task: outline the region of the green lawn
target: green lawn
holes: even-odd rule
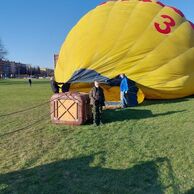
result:
[[[47,103],[34,109],[28,111],[6,116],[4,115],[38,105],[49,100],[52,94],[50,90],[49,81],[34,80],[31,88],[25,80],[8,80],[4,81],[0,80],[0,193],[27,194],[57,194],[76,193],[133,194],[174,194],[178,193],[189,194],[194,194],[194,97],[189,97],[184,99],[164,101],[160,100],[146,101],[140,106],[123,110],[110,110],[104,111],[104,125],[96,128],[90,125],[75,127],[54,125],[50,123],[49,110],[49,104]]]

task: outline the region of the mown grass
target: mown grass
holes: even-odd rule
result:
[[[33,84],[30,88],[26,80],[6,80],[0,82],[0,193],[29,194],[49,193],[53,194],[62,193],[96,193],[161,194],[173,194],[180,193],[189,194],[194,193],[194,111],[194,98],[190,97],[182,99],[165,101],[160,100],[146,101],[140,106],[123,110],[108,110],[104,111],[104,125],[96,128],[90,125],[77,127],[54,125],[50,123],[49,110],[49,103],[25,112],[7,116],[2,115],[35,106],[49,100],[52,95],[48,81],[43,81],[33,80]]]

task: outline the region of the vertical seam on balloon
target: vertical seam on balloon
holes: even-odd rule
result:
[[[189,48],[185,50],[183,50],[185,51],[181,53],[174,57],[169,61],[166,63],[160,64],[162,65],[158,68],[156,68],[151,72],[153,72],[163,67],[168,65],[170,62],[175,60],[180,57],[181,57],[187,53],[189,51],[193,49],[194,49],[194,47],[191,47]]]
[[[88,33],[91,29],[91,25],[93,21],[92,18],[94,17],[95,13],[95,12],[97,8],[96,8],[92,10],[92,13],[90,17],[90,20],[89,20],[87,25],[89,26],[87,29],[87,31],[85,31],[85,35],[84,37],[83,35],[83,40],[85,36],[89,36],[88,35]],[[77,64],[76,68],[75,69],[81,68],[82,64]],[[87,16],[87,15],[86,14],[86,16]]]
[[[91,21],[94,15],[94,13],[95,9],[94,9],[88,13],[90,13],[89,21],[87,22],[87,26],[91,26]],[[79,67],[80,65],[81,64],[72,64],[75,66],[76,65],[76,68],[75,69]],[[91,27],[88,27],[87,30],[84,31],[84,33],[85,35],[87,31],[88,33],[88,29]],[[79,23],[81,20],[79,20],[75,26],[76,27]],[[87,13],[85,16],[87,17]],[[75,39],[74,43],[76,41]],[[83,36],[84,38],[84,35]],[[77,42],[77,44],[78,44],[78,43]]]
[[[152,73],[157,70],[169,64],[171,60],[172,61],[173,61],[187,53],[189,51],[193,49],[194,49],[194,47],[190,47],[190,48],[186,50],[180,54],[176,56],[166,63],[161,64],[160,67],[156,68],[150,72],[147,72],[146,75],[142,76],[141,79],[137,80],[140,81],[144,78],[146,77],[144,76],[148,77],[151,73],[152,71]]]
[[[131,47],[130,48],[125,54],[122,58],[121,62],[122,61],[124,60],[124,57],[126,57],[133,47],[140,41],[144,34],[144,32],[146,32],[152,24],[153,22],[158,16],[165,8],[164,6],[153,19],[151,22],[151,23],[146,29],[146,31],[145,29],[143,33],[142,31],[142,34],[138,39],[135,44]],[[174,31],[170,34],[171,36],[174,32]],[[161,44],[164,40],[165,40],[166,39],[162,40]],[[152,49],[151,53],[153,51]],[[147,57],[146,55],[145,59]],[[178,27],[175,29],[176,30]]]
[[[110,17],[110,15],[111,13],[114,8],[114,4],[110,10],[109,9],[109,13],[107,19],[108,21]],[[90,65],[90,69],[92,70],[92,65]],[[99,47],[100,46],[98,42],[97,47]],[[91,60],[91,62],[94,58],[94,55]],[[86,72],[82,74],[83,75],[87,74],[86,73]],[[95,54],[96,56],[97,51]],[[107,22],[106,21],[106,23],[107,23]]]
[[[160,13],[163,9],[162,7],[158,12],[156,16],[152,19],[152,23],[154,20]],[[122,62],[123,60],[123,58],[128,54],[131,49],[129,51],[129,48],[127,52],[126,50],[126,54],[125,52],[124,56],[121,57]],[[136,6],[138,6],[140,2],[141,4],[143,2],[141,2],[142,1],[138,2]],[[148,29],[150,25],[149,25],[144,32]],[[142,36],[141,35],[139,39],[138,37],[138,41],[143,35],[143,33]],[[152,2],[150,3],[154,3],[156,2]],[[136,43],[132,46],[133,47]],[[134,9],[135,9],[135,8],[134,7]],[[130,14],[130,16],[131,16],[131,15]],[[137,41],[136,40],[136,42],[137,42]]]
[[[132,48],[131,46],[129,50],[128,48],[128,50],[121,59],[122,59],[123,62],[123,59],[131,50],[137,43],[138,42],[139,42],[144,35],[144,33],[148,30],[151,25],[149,24],[146,29],[142,32],[142,34],[136,41],[133,45]],[[152,20],[151,23],[153,23],[153,22],[156,18],[161,12],[163,9],[162,7],[160,10]]]
[[[90,14],[89,19],[89,21],[87,22],[90,27],[90,24],[93,17],[95,9],[91,10],[88,14]],[[80,19],[77,23],[70,32],[71,33],[75,28],[76,30],[77,25],[79,24],[81,20]],[[75,68],[74,69],[78,68],[79,64],[74,64],[73,65]],[[75,41],[72,43],[75,43],[76,39]],[[85,30],[84,34],[86,32]],[[70,35],[69,33],[68,36]],[[70,57],[69,55],[68,58]],[[86,14],[85,16],[87,16]],[[82,19],[84,19],[83,17]],[[76,65],[76,67],[74,66]],[[88,29],[87,28],[87,30],[88,30]],[[67,38],[68,38],[68,37],[67,36]],[[65,44],[65,43],[64,42],[64,44]],[[68,61],[69,61],[69,60],[68,59]],[[65,74],[65,71],[64,72]]]
[[[110,16],[112,12],[115,7],[115,4],[118,2],[114,2],[114,4],[110,10],[109,9],[109,13],[107,19],[105,29],[107,26],[107,24],[110,19]],[[96,49],[96,50],[96,51],[91,59],[91,64],[93,64],[93,61],[95,57],[97,54],[97,50],[98,49]],[[96,44],[96,48],[100,48],[99,47],[100,45],[100,40],[97,45]],[[101,32],[103,32],[103,35],[101,36],[103,36],[105,32],[104,28]],[[92,67],[92,65],[89,66]]]
[[[167,81],[163,82],[156,84],[152,85],[152,86],[148,86],[140,84],[141,85],[145,87],[149,88],[153,90],[157,90],[155,91],[160,90],[162,89],[153,88],[153,86],[156,86],[157,88],[158,85],[165,84],[167,83]],[[172,82],[182,79],[182,77],[179,77],[179,78],[168,81],[169,84],[171,82]],[[184,75],[183,77],[188,77],[188,75]],[[193,71],[192,74],[194,74]],[[163,87],[164,87],[164,86],[163,85]],[[165,87],[166,87],[166,86],[165,85]]]
[[[124,27],[121,31],[120,37],[119,35],[118,37],[115,41],[115,45],[114,43],[112,47],[106,54],[106,56],[102,56],[104,57],[99,60],[98,61],[99,64],[101,60],[102,61],[112,50],[116,47],[117,43],[120,39],[122,35],[124,32],[124,31],[129,23],[130,18],[131,18],[132,13],[134,13],[134,9],[138,6],[139,2],[137,2],[137,3],[133,8],[133,10],[130,15]],[[130,1],[129,3],[131,3]]]
[[[177,32],[182,26],[183,25],[188,22],[186,21],[185,21],[179,25],[173,32],[174,33],[170,33],[172,34],[160,42],[160,44],[151,51],[150,51],[148,55],[146,55],[146,57],[145,57],[131,68],[130,70],[134,68],[141,63],[143,63],[143,59],[144,60],[148,57],[151,55],[149,54],[151,54],[157,49],[166,41],[176,33],[174,32]]]
[[[76,25],[80,22],[80,19],[77,23],[70,31],[65,39],[64,43],[61,48],[60,52],[61,52],[63,48],[64,51],[63,47],[66,47],[67,42],[66,44],[66,42],[68,38],[68,37],[71,33],[72,31],[76,29]],[[67,54],[69,53],[65,53],[65,56],[69,55]],[[65,64],[62,65],[65,66]],[[64,71],[63,71],[64,73],[66,72]],[[75,41],[74,40],[74,42],[75,42]],[[60,57],[60,54],[59,55]],[[68,56],[68,58],[69,58],[69,57]],[[60,66],[61,66],[61,65],[60,64]],[[61,69],[62,69],[62,68],[61,67]]]

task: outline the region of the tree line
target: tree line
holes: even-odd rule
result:
[[[2,43],[1,38],[0,41],[0,58],[1,60],[4,59],[4,58],[7,54],[7,52]]]

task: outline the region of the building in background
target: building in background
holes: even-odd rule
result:
[[[49,77],[54,76],[54,70],[53,69],[45,68],[40,68],[41,76],[44,77]]]
[[[8,61],[0,60],[0,78],[6,77],[10,77],[11,73],[11,65]]]
[[[59,56],[58,54],[54,54],[54,69],[55,69]]]
[[[22,78],[30,76],[38,78],[39,77],[46,77],[53,76],[54,72],[54,70],[53,69],[43,68],[38,67],[40,66],[34,67],[32,65],[28,64],[19,63],[6,60],[0,60],[0,78]]]

